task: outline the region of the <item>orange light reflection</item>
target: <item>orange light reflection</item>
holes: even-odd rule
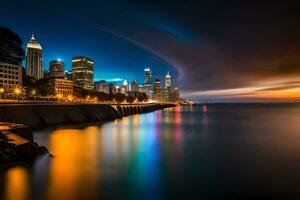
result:
[[[17,200],[30,199],[31,192],[30,191],[30,183],[27,169],[23,167],[16,167],[9,169],[9,170],[6,175],[6,182],[4,195],[5,195],[3,199],[10,200]]]

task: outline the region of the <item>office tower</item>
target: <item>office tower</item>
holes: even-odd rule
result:
[[[145,68],[144,70],[145,76],[145,80],[144,84],[147,85],[147,84],[151,84],[151,72],[150,68]]]
[[[110,84],[104,80],[99,81],[95,82],[95,92],[101,92],[109,94],[110,92]]]
[[[4,90],[8,90],[17,86],[22,85],[22,69],[19,62],[9,62],[3,61],[5,62],[0,62],[0,87],[4,89]]]
[[[118,92],[116,88],[116,84],[114,83],[109,83],[109,93],[112,94],[116,94]]]
[[[121,93],[123,94],[127,94],[128,90],[128,83],[126,79],[125,78],[121,87]]]
[[[145,68],[144,70],[145,80],[143,90],[146,94],[149,98],[151,95],[151,86],[152,88],[151,83],[151,73],[150,68]]]
[[[48,94],[51,95],[57,96],[58,95],[62,98],[66,98],[66,97],[74,95],[73,94],[73,83],[71,80],[67,80],[63,78],[62,78],[53,77],[48,79]]]
[[[165,88],[164,101],[167,102],[171,101],[171,77],[169,73],[169,71],[165,77]]]
[[[142,93],[143,91],[143,85],[138,85],[138,92]]]
[[[73,84],[77,89],[92,90],[94,89],[94,61],[91,59],[87,57],[81,56],[77,56],[72,58],[72,66],[73,80]]]
[[[159,102],[162,102],[163,100],[163,92],[162,88],[160,84],[160,80],[158,79],[156,79],[154,84],[153,91],[153,96],[152,100]]]
[[[130,91],[136,92],[136,90],[137,92],[139,88],[138,87],[137,81],[135,80],[133,80],[130,85]]]
[[[49,67],[50,77],[64,77],[64,63],[59,59],[55,60],[53,60],[49,62]]]
[[[180,100],[180,96],[179,89],[178,87],[175,87],[172,93],[172,97],[171,98],[172,102],[176,102]]]
[[[34,34],[32,34],[32,36],[30,40],[27,44],[26,53],[26,75],[33,77],[38,80],[39,79],[43,78],[43,66],[42,49],[41,45],[37,42]]]

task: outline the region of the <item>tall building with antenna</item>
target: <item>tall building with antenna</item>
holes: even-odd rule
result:
[[[167,102],[171,101],[171,77],[169,73],[169,71],[165,77],[165,88],[164,101]]]
[[[43,78],[43,65],[42,48],[40,44],[37,41],[34,34],[32,34],[32,36],[30,40],[27,44],[26,51],[26,75],[33,77],[38,80],[39,79]]]

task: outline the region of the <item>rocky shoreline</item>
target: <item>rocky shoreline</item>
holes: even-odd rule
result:
[[[0,164],[3,165],[21,163],[29,163],[40,155],[49,154],[47,148],[43,146],[39,146],[34,140],[32,130],[42,128],[50,125],[74,123],[85,123],[109,121],[121,118],[129,115],[145,113],[174,106],[174,104],[156,104],[134,105],[101,105],[93,104],[91,105],[57,104],[51,105],[0,105],[0,131]]]
[[[1,122],[0,125],[0,164],[12,165],[18,163],[27,163],[32,161],[40,155],[48,154],[47,148],[43,146],[39,146],[38,144],[34,142],[31,128],[27,126],[20,124]]]

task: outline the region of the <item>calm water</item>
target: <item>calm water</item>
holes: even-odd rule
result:
[[[39,159],[30,167],[19,166],[2,171],[0,176],[1,196],[8,199],[98,199],[102,198],[137,199],[155,199],[201,197],[212,199],[219,199],[223,197],[240,198],[296,197],[300,198],[300,104],[275,104],[271,105],[261,104],[219,104],[203,106],[185,106],[168,109],[146,114],[126,117],[121,120],[98,125],[60,127],[55,130],[51,129],[39,131],[35,134],[36,142],[47,146],[54,157],[50,159],[46,156]]]

